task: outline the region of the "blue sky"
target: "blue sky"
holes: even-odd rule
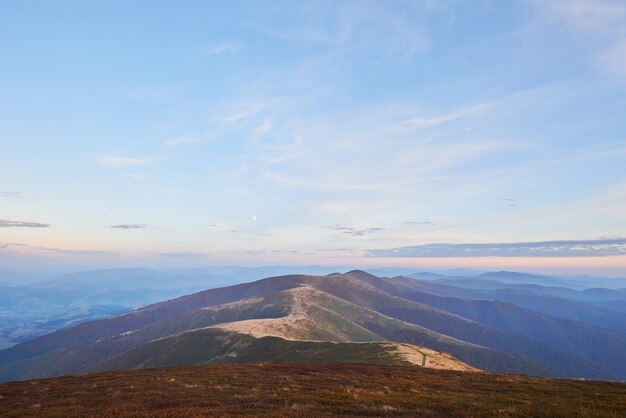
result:
[[[507,267],[626,274],[626,176],[626,2],[614,0],[406,1],[151,2],[147,1],[8,1],[0,5],[0,259],[6,266],[40,262],[159,263],[163,265],[305,263]],[[445,252],[421,251],[445,243]]]

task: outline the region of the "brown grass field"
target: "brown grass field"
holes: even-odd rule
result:
[[[74,417],[111,417],[122,416],[145,417],[251,416],[258,417],[392,416],[532,416],[573,417],[626,416],[626,383],[546,379],[512,375],[431,370],[408,366],[385,366],[358,364],[270,364],[196,366],[116,372],[6,383],[0,385],[0,417]]]

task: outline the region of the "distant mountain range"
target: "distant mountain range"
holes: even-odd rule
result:
[[[83,322],[129,311],[156,302],[207,289],[287,274],[297,271],[301,274],[320,275],[349,270],[340,266],[313,266],[267,266],[261,267],[215,266],[164,271],[141,268],[122,268],[76,272],[48,278],[39,270],[36,275],[0,270],[0,349],[64,328]],[[433,283],[423,290],[449,296],[457,296],[463,298],[500,300],[551,315],[564,317],[615,330],[623,330],[623,320],[606,311],[626,313],[626,306],[613,290],[626,287],[626,280],[586,276],[544,276],[510,272],[485,272],[461,268],[445,270],[415,270],[406,268],[383,267],[365,270],[377,276],[408,276]],[[565,303],[562,299],[579,301],[588,306]],[[535,296],[556,297],[560,300],[539,300]],[[444,291],[444,286],[455,287]]]
[[[536,285],[537,277],[510,273],[486,273],[472,277],[444,276],[433,273],[420,273],[412,276],[383,277],[356,270],[346,273],[285,275],[190,294],[128,312],[67,327],[0,351],[0,380],[4,381],[100,371],[195,364],[272,361],[307,362],[366,362],[380,364],[413,364],[418,366],[459,370],[481,370],[546,376],[612,380],[626,380],[626,340],[624,312],[614,306],[625,304],[626,295],[623,289],[580,290]],[[133,271],[137,278],[150,276],[145,270]],[[101,276],[93,276],[92,280],[103,280]]]

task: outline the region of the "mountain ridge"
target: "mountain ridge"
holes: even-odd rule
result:
[[[127,313],[78,325],[0,351],[0,378],[7,380],[83,372],[98,364],[113,364],[116,358],[137,350],[149,359],[148,345],[158,352],[154,342],[187,331],[206,333],[232,332],[256,339],[269,337],[283,339],[278,345],[287,348],[289,342],[326,343],[384,343],[407,344],[443,353],[451,353],[456,359],[478,369],[545,376],[580,377],[600,379],[619,379],[623,372],[604,367],[563,344],[547,344],[536,337],[512,333],[480,318],[472,318],[471,312],[459,312],[448,306],[442,308],[440,296],[425,293],[428,303],[414,301],[418,282],[411,278],[382,278],[360,270],[353,270],[344,274],[332,273],[325,276],[295,275],[278,276],[226,287],[208,290],[158,303]],[[546,321],[561,332],[568,326],[585,331],[584,324],[559,321],[541,314],[504,304],[491,304],[490,307],[504,307],[510,311],[509,321]],[[218,339],[206,337],[205,341],[213,341],[213,346]],[[168,365],[156,362],[157,366]]]

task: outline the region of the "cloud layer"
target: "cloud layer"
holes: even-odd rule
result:
[[[366,252],[366,257],[379,258],[395,257],[400,258],[438,258],[461,257],[590,257],[626,255],[626,238],[614,238],[610,239],[554,241],[478,244],[474,243],[458,244],[428,244],[386,249],[373,249]]]
[[[343,225],[333,225],[328,227],[329,229],[337,231],[354,236],[364,236],[367,234],[371,234],[384,230],[381,228],[376,227],[362,228],[357,228],[349,226]]]
[[[35,222],[15,221],[0,219],[0,227],[10,227],[33,228],[46,228],[50,227],[50,224]]]
[[[148,225],[144,224],[120,224],[116,225],[111,225],[110,228],[121,229],[144,229],[148,227]]]

